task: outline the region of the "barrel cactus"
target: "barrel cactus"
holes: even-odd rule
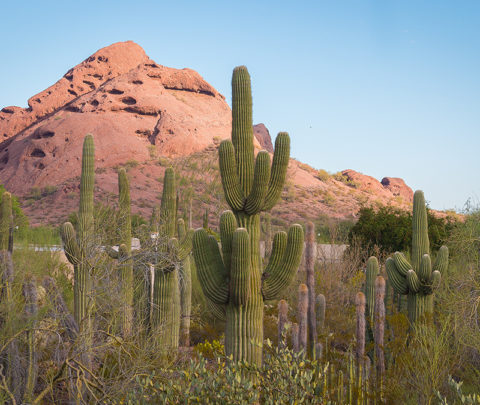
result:
[[[395,292],[402,295],[407,295],[407,304],[408,318],[412,324],[424,318],[425,313],[433,313],[433,293],[440,283],[441,279],[441,273],[447,270],[448,264],[448,247],[442,246],[437,254],[436,260],[432,267],[430,255],[426,206],[423,192],[419,190],[414,193],[413,207],[412,252],[411,264],[402,253],[396,252],[392,258],[387,259],[386,264],[386,269],[390,283],[393,287]]]
[[[234,68],[232,80],[232,139],[223,141],[219,148],[219,163],[225,198],[231,209],[220,216],[221,255],[217,241],[202,228],[194,232],[193,251],[199,279],[204,293],[211,301],[226,308],[226,322],[225,345],[226,354],[236,361],[243,360],[261,365],[262,359],[264,301],[278,298],[285,287],[291,283],[300,262],[303,246],[303,228],[299,225],[290,226],[288,234],[282,232],[275,234],[270,261],[263,272],[260,252],[260,213],[271,209],[279,199],[285,179],[289,158],[290,141],[287,133],[280,133],[276,139],[272,167],[269,152],[260,151],[255,159],[253,142],[252,105],[250,77],[245,66]]]
[[[92,296],[91,291],[92,287],[90,274],[91,268],[90,260],[93,246],[94,230],[94,218],[93,214],[94,206],[94,145],[93,136],[89,134],[85,137],[83,144],[81,177],[80,184],[80,203],[78,215],[78,224],[77,231],[75,231],[73,225],[69,222],[64,223],[61,228],[61,235],[67,259],[74,265],[74,318],[80,328],[80,332],[85,332],[89,333],[91,329],[89,309],[90,309]]]

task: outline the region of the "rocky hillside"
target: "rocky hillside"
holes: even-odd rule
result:
[[[127,167],[131,179],[133,211],[146,216],[159,201],[163,171],[168,164],[176,167],[185,207],[192,205],[195,218],[207,207],[211,207],[212,221],[223,208],[216,149],[221,140],[230,136],[232,113],[224,98],[194,70],[168,68],[151,60],[140,46],[130,41],[114,44],[100,50],[70,70],[56,83],[28,100],[28,108],[9,106],[2,109],[0,113],[0,181],[11,192],[21,197],[22,206],[34,224],[59,222],[78,207],[78,190],[82,141],[86,133],[94,134],[96,150],[96,192],[98,201],[115,201],[117,190],[116,170],[122,165]],[[323,214],[336,218],[353,218],[361,205],[392,204],[407,208],[412,200],[412,190],[400,179],[387,177],[380,181],[348,169],[333,176],[292,159],[282,201],[273,212],[286,222],[317,218]],[[273,150],[270,134],[262,123],[254,127],[257,149]],[[291,134],[293,143],[296,135]]]

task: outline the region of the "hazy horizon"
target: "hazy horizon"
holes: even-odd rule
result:
[[[460,209],[470,197],[478,204],[480,198],[480,183],[469,178],[471,173],[480,172],[480,164],[476,154],[480,146],[480,81],[478,73],[480,67],[479,2],[348,2],[260,3],[247,1],[236,7],[222,2],[182,2],[161,5],[154,2],[83,2],[81,10],[76,4],[48,1],[32,5],[9,3],[3,6],[4,22],[0,29],[3,39],[3,62],[0,66],[0,108],[11,105],[26,107],[28,98],[50,86],[76,65],[99,49],[119,41],[132,40],[139,44],[153,60],[163,65],[179,68],[188,67],[197,71],[230,101],[230,80],[233,67],[246,64],[252,77],[254,112],[254,123],[264,122],[274,139],[277,132],[287,130],[292,136],[292,157],[317,168],[334,172],[345,169],[352,169],[381,180],[385,176],[403,178],[412,189],[423,189],[432,209]]]

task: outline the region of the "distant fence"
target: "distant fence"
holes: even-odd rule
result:
[[[342,261],[345,250],[347,249],[349,245],[341,244],[316,244],[316,255],[317,261],[324,262],[338,262]],[[265,258],[265,242],[261,240],[260,245],[260,251],[262,258]],[[305,255],[303,253],[301,268],[305,267],[304,266]],[[305,253],[305,247],[304,250]]]

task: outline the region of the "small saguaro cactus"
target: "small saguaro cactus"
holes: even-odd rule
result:
[[[287,301],[281,299],[278,304],[278,346],[282,349],[286,347],[286,326],[288,322],[288,305]]]
[[[30,322],[32,322],[32,327],[27,330],[27,347],[28,353],[27,360],[24,397],[24,403],[32,403],[34,391],[36,385],[38,368],[37,361],[37,354],[35,348],[34,330],[35,322],[35,318],[37,314],[37,288],[35,282],[32,280],[28,280],[23,285],[23,295],[25,299],[25,314]]]
[[[118,172],[119,202],[118,223],[119,237],[118,235],[119,245],[118,252],[112,249],[108,249],[107,252],[112,258],[119,259],[121,279],[121,292],[123,309],[121,315],[121,328],[124,336],[129,336],[132,331],[134,286],[133,283],[133,265],[131,257],[131,245],[132,241],[131,230],[131,215],[130,194],[128,177],[125,169],[121,168]]]
[[[306,277],[306,282],[308,290],[308,352],[311,357],[315,359],[315,346],[317,338],[317,334],[316,325],[317,327],[316,316],[315,275],[316,249],[315,227],[313,222],[308,222],[306,226],[306,242],[305,255]]]
[[[179,272],[180,303],[181,309],[180,340],[180,345],[187,348],[190,344],[190,330],[191,308],[192,282],[190,257],[191,249],[191,243],[193,232],[188,230],[183,219],[178,219],[177,224],[179,243],[179,247],[177,252],[178,260],[180,261]],[[179,248],[183,245],[183,249]]]
[[[305,351],[307,350],[308,322],[309,293],[307,286],[304,284],[300,284],[298,292],[298,299],[297,320],[299,327],[298,339],[299,341],[299,349]]]
[[[393,287],[395,292],[402,295],[407,295],[407,304],[408,318],[412,324],[424,318],[425,313],[433,314],[433,293],[440,283],[441,279],[441,273],[447,270],[448,264],[448,247],[442,246],[438,252],[436,260],[433,266],[431,262],[428,232],[427,215],[423,191],[417,190],[414,195],[413,206],[412,231],[412,260],[410,264],[403,254],[399,252],[394,253],[393,258],[388,258],[386,262],[386,269],[390,283]]]
[[[89,134],[84,138],[82,156],[82,164],[80,186],[80,203],[78,215],[78,224],[77,231],[74,230],[73,225],[69,222],[64,223],[61,228],[61,235],[67,259],[74,265],[74,318],[80,328],[81,333],[85,332],[87,339],[91,332],[90,308],[92,304],[91,281],[90,273],[92,269],[90,261],[92,255],[94,231],[94,218],[93,214],[94,204],[94,143],[92,134]]]
[[[377,381],[379,386],[381,387],[385,371],[384,339],[385,321],[385,304],[384,300],[385,296],[385,289],[386,285],[385,280],[382,276],[377,276],[375,282],[375,312],[374,316],[375,320],[374,334],[375,346],[375,361],[377,374]]]
[[[322,294],[318,294],[316,298],[316,319],[317,323],[316,327],[317,333],[322,330],[323,330],[325,321],[326,301],[325,296]]]
[[[365,358],[365,319],[365,312],[366,300],[365,296],[362,292],[358,292],[355,299],[356,311],[356,354],[357,370],[362,370]]]
[[[172,258],[172,247],[169,240],[175,236],[176,200],[175,174],[172,168],[167,168],[164,175],[163,190],[159,216],[159,234],[158,239],[161,239],[159,255],[155,261],[155,270],[153,292],[152,327],[159,343],[165,350],[178,348],[179,339],[180,317],[180,298],[177,267],[174,258]]]
[[[162,197],[159,215],[159,235],[160,243],[157,259],[155,263],[155,270],[153,292],[152,327],[157,336],[157,341],[165,351],[178,348],[180,335],[181,305],[179,275],[177,270],[180,264],[186,260],[191,251],[192,245],[193,230],[186,230],[182,219],[179,225],[182,234],[177,241],[175,237],[177,210],[177,198],[175,182],[175,174],[172,168],[167,168],[165,172]],[[191,273],[188,273],[185,277],[189,278]]]
[[[280,133],[276,139],[272,167],[269,152],[260,151],[255,160],[253,138],[251,85],[247,68],[243,66],[234,69],[232,80],[232,139],[223,141],[219,148],[219,164],[225,198],[232,211],[225,211],[220,219],[221,254],[216,240],[203,229],[195,231],[193,246],[194,257],[198,271],[198,277],[205,295],[213,302],[226,307],[226,321],[225,348],[227,356],[232,356],[234,361],[243,360],[261,365],[262,360],[264,301],[278,298],[284,288],[290,284],[299,264],[303,247],[303,229],[299,224],[289,228],[288,236],[283,232],[277,233],[274,238],[271,257],[264,272],[260,252],[260,213],[271,209],[280,197],[286,175],[289,158],[290,141],[287,133]]]

